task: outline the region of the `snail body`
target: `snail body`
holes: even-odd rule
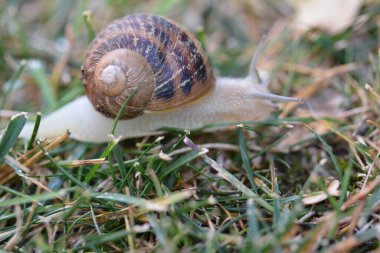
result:
[[[253,121],[265,119],[275,107],[272,101],[292,102],[300,100],[271,94],[264,85],[257,83],[254,77],[255,71],[251,70],[246,78],[215,77],[208,59],[199,42],[182,26],[166,18],[144,14],[138,14],[125,17],[113,22],[103,30],[91,44],[82,67],[82,80],[86,95],[71,102],[42,120],[37,136],[47,138],[55,137],[69,130],[73,139],[89,142],[106,142],[113,125],[114,118],[128,98],[127,105],[118,124],[116,135],[125,138],[145,136],[160,133],[156,130],[165,127],[172,127],[190,130],[210,124],[245,121]],[[33,126],[30,122],[19,135],[23,138],[30,138]]]

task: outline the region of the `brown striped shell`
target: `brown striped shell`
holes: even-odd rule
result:
[[[189,31],[180,25],[166,18],[145,14],[137,14],[124,17],[114,21],[98,34],[89,48],[82,69],[82,80],[87,95],[97,110],[109,117],[115,117],[126,100],[130,97],[126,107],[121,118],[132,118],[146,111],[162,111],[185,105],[194,101],[205,95],[214,87],[215,79],[210,63],[200,44]]]

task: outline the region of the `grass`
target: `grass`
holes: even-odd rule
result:
[[[376,18],[380,12],[379,5],[369,2],[363,5],[359,14],[362,20],[338,35],[330,35],[317,30],[295,37],[287,18],[290,14],[283,2],[259,1],[268,11],[258,16],[255,6],[245,1],[223,2],[224,7],[215,3],[199,4],[183,1],[161,1],[152,2],[150,7],[137,1],[51,1],[34,1],[30,3],[15,1],[0,3],[0,95],[0,129],[5,130],[0,139],[0,246],[4,251],[29,252],[39,249],[44,252],[67,251],[77,252],[146,251],[167,252],[365,252],[378,250],[380,198],[379,158],[380,128],[380,64],[379,41],[380,27]],[[108,21],[126,14],[146,11],[168,16],[184,23],[196,12],[201,18],[204,28],[194,27],[208,50],[215,69],[224,75],[242,76],[248,71],[250,59],[263,32],[268,34],[264,54],[258,61],[258,66],[273,73],[269,88],[276,94],[308,97],[304,105],[279,105],[279,110],[267,121],[230,123],[227,129],[209,132],[168,129],[162,137],[147,137],[121,141],[114,138],[107,144],[91,144],[70,140],[68,133],[51,140],[35,140],[27,144],[16,138],[27,120],[21,111],[49,113],[84,92],[79,82],[81,61],[89,41]],[[337,182],[339,194],[331,193],[331,185]],[[228,8],[235,14],[231,16],[222,8]],[[208,130],[222,125],[204,126]],[[311,204],[304,204],[312,199],[320,199]]]

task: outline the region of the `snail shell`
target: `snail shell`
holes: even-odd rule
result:
[[[122,118],[132,118],[141,114],[145,111],[163,111],[190,103],[208,94],[215,85],[215,78],[209,61],[204,50],[194,36],[182,26],[166,18],[145,14],[135,14],[114,21],[98,34],[88,49],[82,69],[82,81],[84,85],[86,94],[96,109],[108,117],[115,117],[127,99],[133,94],[122,114]]]

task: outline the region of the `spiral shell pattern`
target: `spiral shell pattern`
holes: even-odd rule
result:
[[[209,61],[200,44],[189,31],[180,25],[166,18],[147,14],[135,14],[114,21],[98,34],[88,50],[82,69],[82,81],[85,87],[85,91],[96,109],[109,117],[116,116],[121,107],[125,103],[126,99],[130,99],[125,110],[122,115],[123,119],[134,117],[146,111],[162,111],[185,105],[205,96],[215,85],[215,78]]]

